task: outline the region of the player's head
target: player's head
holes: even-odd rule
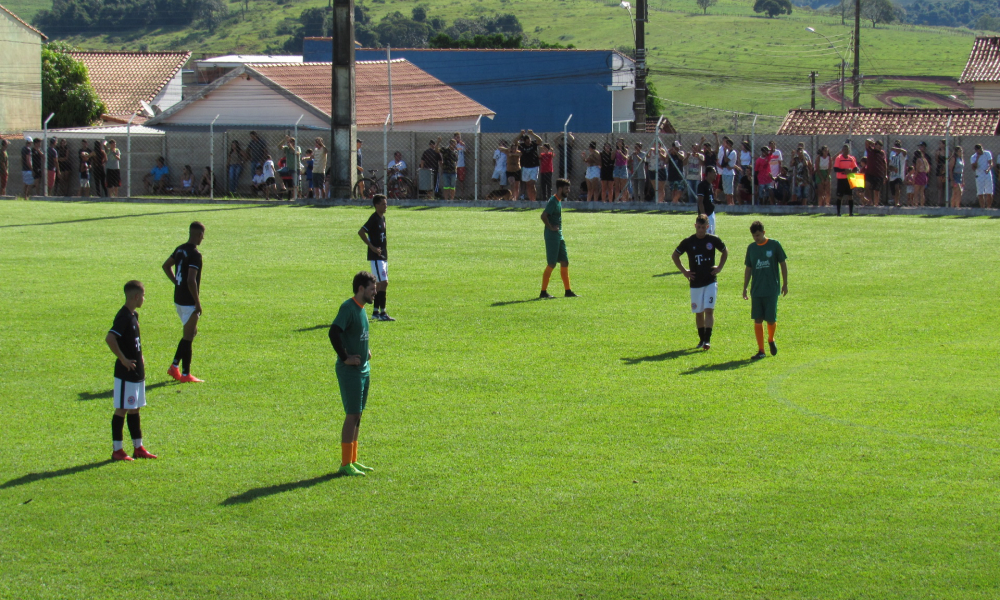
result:
[[[370,303],[374,300],[376,285],[375,277],[369,272],[365,271],[360,271],[355,276],[353,280],[353,288],[355,296],[360,296],[364,304]]]
[[[379,215],[384,214],[387,207],[387,197],[382,194],[375,194],[372,199],[373,205]]]
[[[139,280],[129,280],[124,286],[124,294],[127,302],[133,302],[135,307],[137,308],[141,306],[144,300],[144,286]]]
[[[556,195],[561,198],[566,197],[570,192],[571,187],[571,183],[568,179],[562,178],[558,178],[555,183],[556,189]]]
[[[981,153],[983,150],[983,146],[980,144],[975,144],[974,148],[977,153]]]
[[[709,221],[707,215],[703,214],[699,214],[696,218],[695,225],[697,235],[701,237],[707,234]]]
[[[204,239],[205,231],[205,227],[202,223],[195,221],[190,224],[189,229],[189,241],[197,246]]]
[[[717,173],[715,166],[709,166],[705,168],[706,177],[710,175],[713,176]]]
[[[754,221],[750,227],[750,231],[754,239],[758,243],[762,243],[766,237],[764,228],[763,224],[759,221]]]

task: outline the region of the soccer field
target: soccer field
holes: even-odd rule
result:
[[[732,253],[721,275],[712,350],[700,353],[686,283],[669,260],[678,241],[694,232],[692,214],[564,212],[563,220],[576,299],[536,300],[545,259],[539,211],[388,207],[389,311],[397,323],[371,323],[372,393],[361,428],[359,459],[377,470],[365,478],[339,478],[341,408],[327,328],[350,291],[352,274],[368,266],[357,232],[372,209],[341,207],[162,205],[3,201],[0,205],[0,316],[0,421],[0,599],[82,598],[360,598],[996,599],[1000,593],[1000,424],[997,419],[1000,219],[718,215],[718,232]],[[103,339],[123,301],[122,284],[133,277],[146,283],[146,301],[140,312],[149,404],[142,412],[145,444],[159,460],[110,463],[112,356]],[[778,303],[777,356],[750,363],[757,346],[741,286],[749,223],[758,217],[788,253],[790,293]],[[159,268],[195,219],[205,223],[203,307],[192,370],[205,384],[177,384],[165,375],[180,336],[170,283]],[[557,272],[549,291],[562,293]]]

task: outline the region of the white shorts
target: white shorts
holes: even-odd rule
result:
[[[538,178],[539,171],[539,167],[528,168],[526,167],[522,167],[521,174],[521,182],[536,181]]]
[[[134,382],[125,381],[118,378],[114,378],[113,400],[114,404],[114,409],[138,409],[146,405],[145,392],[145,385],[144,381]]]
[[[600,179],[600,166],[590,166],[586,168],[585,179]]]
[[[381,260],[370,260],[371,268],[371,272],[375,277],[377,282],[388,282],[387,269],[387,261]]]
[[[175,308],[180,319],[182,323],[182,325],[186,325],[190,318],[194,313],[196,309],[196,306],[188,306],[175,304]]]
[[[976,180],[977,195],[982,195],[993,194],[994,190],[993,179],[989,173],[985,175],[977,175]]]
[[[693,313],[697,314],[702,312],[707,309],[714,309],[717,295],[717,283],[712,283],[703,287],[690,289],[691,299],[691,308]]]
[[[29,170],[30,171],[22,171],[22,179],[23,185],[34,185],[34,179],[33,172]]]
[[[707,233],[710,235],[715,235],[716,225],[715,216],[715,212],[711,213],[713,214],[708,215],[708,228]]]
[[[734,186],[735,174],[727,174],[723,173],[721,176],[722,181],[723,193],[726,195],[732,195],[734,192]]]
[[[89,178],[87,177],[81,177],[79,181],[80,183],[80,187],[83,188],[89,188],[90,186]]]

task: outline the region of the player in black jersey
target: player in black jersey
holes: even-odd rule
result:
[[[125,305],[119,310],[105,339],[106,343],[117,358],[114,367],[114,387],[113,392],[114,412],[112,420],[112,431],[113,447],[112,460],[131,461],[135,458],[154,459],[158,457],[150,453],[143,447],[139,413],[140,408],[146,405],[144,363],[141,346],[137,309],[142,306],[144,299],[144,286],[138,280],[131,280],[124,285]],[[129,456],[123,448],[123,430],[126,419],[134,447],[133,455]]]
[[[714,309],[717,296],[717,275],[723,269],[728,255],[726,247],[720,238],[708,234],[709,220],[705,214],[699,214],[695,222],[696,234],[682,240],[672,255],[673,262],[690,282],[691,308],[696,317],[696,323],[700,340],[697,348],[709,349],[714,321]],[[682,254],[688,254],[689,269],[685,269],[680,260]],[[716,250],[722,253],[717,267],[715,263]]]
[[[203,382],[189,373],[192,356],[192,342],[197,333],[197,325],[202,312],[202,306],[200,302],[200,282],[202,271],[202,256],[196,247],[204,240],[205,226],[199,222],[192,222],[189,228],[189,237],[186,243],[177,247],[163,265],[163,270],[174,285],[174,297],[175,307],[183,326],[183,336],[179,343],[171,366],[168,370],[168,375],[181,382]],[[178,364],[182,365],[182,371],[178,370]]]
[[[376,280],[376,293],[374,304],[373,319],[381,321],[396,321],[386,313],[386,289],[388,284],[387,267],[387,248],[385,214],[387,207],[387,199],[385,195],[378,194],[373,197],[373,204],[375,211],[358,232],[359,236],[368,248],[367,256],[371,266],[371,272]]]
[[[715,167],[710,166],[705,169],[705,178],[697,185],[696,195],[698,206],[698,213],[707,216],[708,222],[707,233],[710,235],[716,235],[715,220],[715,209],[713,188],[711,182],[715,182],[717,172]]]

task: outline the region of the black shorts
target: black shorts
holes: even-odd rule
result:
[[[849,183],[849,180],[845,178],[837,178],[837,186],[836,193],[838,197],[843,196],[852,196],[852,190]]]
[[[512,178],[516,181],[520,182],[521,181],[522,181],[521,177],[521,173],[519,169],[518,171],[507,171],[506,174],[508,180]]]
[[[111,188],[115,188],[120,187],[121,182],[120,171],[119,169],[107,169],[106,174],[106,187]]]
[[[903,184],[902,179],[894,179],[889,182],[890,189],[890,193],[894,195],[898,193]]]
[[[614,167],[607,168],[602,166],[600,170],[600,181],[614,181]]]

